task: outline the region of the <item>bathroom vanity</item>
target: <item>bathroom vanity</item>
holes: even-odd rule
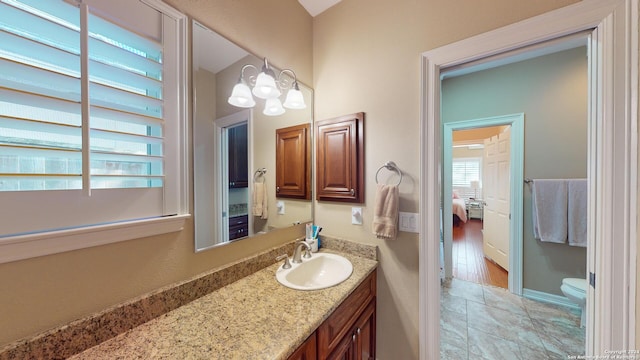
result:
[[[356,256],[340,253],[352,262],[354,270],[350,278],[338,285],[327,289],[312,291],[300,291],[287,288],[277,282],[274,275],[281,261],[235,282],[72,357],[73,359],[120,358],[141,358],[274,359],[315,359],[341,358],[348,353],[353,354],[361,348],[370,353],[375,353],[375,320],[376,262]]]
[[[281,359],[302,359],[369,358],[375,355],[376,289],[376,247],[327,238],[323,252],[333,252],[346,258],[354,265],[350,278],[335,286],[319,290],[301,291],[285,287],[276,280],[275,274],[282,262],[273,263],[276,256],[285,252],[291,254],[293,243],[274,248],[252,257],[140,297],[86,318],[19,342],[0,351],[0,359],[25,358],[60,358],[85,359],[108,358],[134,358]]]

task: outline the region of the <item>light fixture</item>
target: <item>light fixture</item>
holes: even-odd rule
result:
[[[303,95],[299,88],[296,76],[293,70],[287,69],[281,71],[276,78],[275,72],[269,67],[268,60],[264,57],[264,62],[261,70],[257,76],[252,76],[245,80],[245,70],[251,68],[258,72],[257,67],[251,64],[247,64],[242,67],[240,76],[238,82],[234,87],[231,95],[228,99],[228,103],[237,107],[250,108],[256,105],[253,96],[261,99],[265,99],[265,107],[262,113],[268,116],[276,116],[284,113],[286,109],[302,109],[306,108]],[[283,91],[288,91],[283,104],[279,98]],[[249,85],[254,85],[251,90]],[[286,74],[290,76],[283,76]]]

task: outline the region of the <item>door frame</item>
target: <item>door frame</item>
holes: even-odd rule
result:
[[[422,179],[420,195],[420,211],[424,220],[420,225],[419,272],[420,299],[419,310],[420,359],[439,359],[440,337],[439,330],[440,306],[439,249],[440,229],[441,153],[440,91],[441,71],[459,65],[524,48],[584,31],[593,31],[589,46],[592,55],[589,61],[589,167],[589,223],[588,271],[597,274],[597,288],[588,287],[588,310],[591,316],[587,316],[586,355],[604,354],[606,350],[636,349],[636,314],[638,207],[638,0],[584,0],[579,2],[526,20],[423,53],[421,73],[421,145],[420,174]]]
[[[509,227],[509,240],[510,244],[509,259],[508,285],[511,292],[518,295],[522,295],[523,285],[522,286],[523,226],[524,138],[524,113],[513,114],[477,119],[466,120],[443,123],[443,199],[452,199],[452,160],[453,132],[457,130],[464,130],[485,127],[505,125],[511,125],[510,153],[511,151],[510,166],[511,177],[510,182],[510,209],[511,219]],[[443,201],[444,264],[446,276],[450,276],[452,265],[452,240],[453,226],[452,217],[444,214],[452,214],[452,205],[450,201]]]
[[[216,238],[213,246],[231,242],[234,240],[229,240],[229,215],[225,209],[228,208],[229,198],[228,191],[229,187],[228,172],[226,170],[228,163],[228,156],[227,141],[223,136],[228,128],[241,123],[247,122],[247,137],[248,171],[249,175],[253,166],[252,131],[252,113],[251,109],[243,109],[231,114],[214,120],[214,149],[217,149],[214,161],[214,177],[215,199],[220,199],[213,208],[213,217],[214,231]],[[252,209],[252,186],[248,187],[248,209]],[[251,220],[249,223],[249,233],[253,235],[253,224]]]

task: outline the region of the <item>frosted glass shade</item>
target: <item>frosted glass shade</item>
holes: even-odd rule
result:
[[[275,116],[283,114],[285,111],[279,98],[275,98],[267,99],[266,102],[265,107],[263,111],[263,114],[269,116]]]
[[[228,99],[228,103],[235,106],[245,108],[249,108],[255,106],[255,101],[252,96],[250,88],[244,83],[240,82],[235,85],[232,91],[231,95]]]
[[[252,91],[255,96],[262,99],[268,99],[280,97],[281,93],[277,87],[275,81],[273,77],[263,72],[261,72],[256,79],[256,83]]]
[[[303,95],[301,91],[296,89],[290,89],[287,94],[286,99],[283,106],[289,109],[306,109],[306,104],[305,104]]]

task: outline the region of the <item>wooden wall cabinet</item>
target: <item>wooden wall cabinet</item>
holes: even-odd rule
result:
[[[311,187],[310,172],[311,174],[310,124],[303,124],[276,130],[276,197],[281,198],[311,199]]]
[[[316,196],[317,200],[326,201],[334,201],[360,203],[364,203],[364,114],[363,112],[316,122],[317,161],[316,172],[316,181],[317,185]]]
[[[228,170],[229,188],[243,188],[248,187],[248,126],[244,124],[236,127],[229,128],[228,133],[228,155],[229,161]]]
[[[376,350],[376,311],[377,271],[373,271],[353,292],[320,326],[288,359],[291,360],[312,359],[324,360],[328,359],[375,360]],[[311,346],[315,351],[312,355]]]

